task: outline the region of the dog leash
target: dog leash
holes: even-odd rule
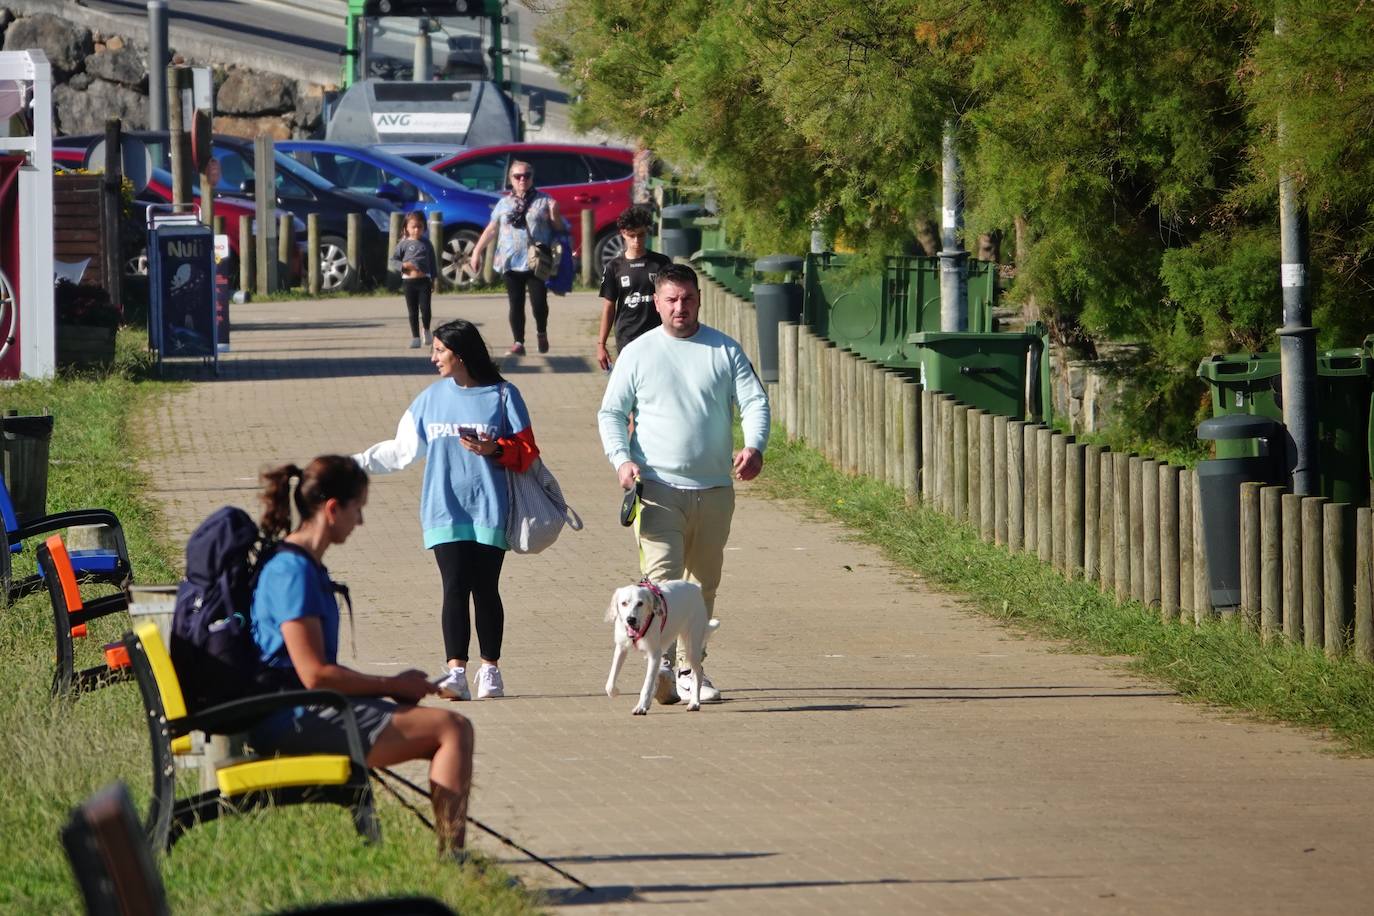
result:
[[[406,799],[382,777],[383,773],[418,794],[431,799],[431,793],[388,768],[380,767],[369,770],[372,776],[382,787],[432,831],[436,830],[435,825],[415,806]],[[468,814],[466,820],[483,831],[538,863],[548,868],[588,893],[593,893],[593,888],[569,873],[529,850]]]
[[[658,614],[660,621],[660,633],[662,633],[666,624],[668,606],[660,588],[646,576],[638,585],[648,589],[654,597],[655,603],[655,608],[651,610],[649,617],[645,620],[644,625],[638,632],[627,626],[627,631],[632,640],[632,644],[638,647],[638,642],[646,634],[654,616],[658,611],[658,605],[662,605],[662,613]]]

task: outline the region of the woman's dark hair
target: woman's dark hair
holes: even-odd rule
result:
[[[498,384],[504,380],[490,355],[486,345],[476,326],[471,322],[461,319],[455,319],[439,326],[433,332],[433,336],[439,339],[447,349],[451,350],[464,365],[468,373],[478,384],[485,385]]]
[[[632,205],[624,210],[616,219],[617,230],[624,230],[649,229],[653,223],[653,214],[645,207]]]
[[[294,504],[302,522],[311,518],[326,501],[331,498],[346,502],[358,498],[368,486],[368,475],[352,457],[338,455],[325,455],[314,458],[304,471],[292,463],[262,472],[261,477],[265,487],[259,498],[265,508],[258,526],[268,539],[275,539],[291,531],[291,515],[288,497],[291,493],[291,480],[298,480],[294,493]]]

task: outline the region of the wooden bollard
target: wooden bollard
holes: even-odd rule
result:
[[[890,451],[890,439],[884,434],[892,429],[886,421],[888,416],[887,399],[887,373],[881,365],[874,363],[870,367],[870,381],[872,392],[872,417],[875,425],[870,431],[870,438],[874,445],[872,461],[872,477],[881,482],[888,482],[888,455]]]
[[[294,221],[292,215],[283,213],[278,218],[278,230],[277,234],[278,244],[276,255],[278,266],[279,289],[283,290],[291,288],[289,264],[291,260],[291,253],[295,246],[295,240]]]
[[[1009,420],[1006,416],[998,415],[993,417],[993,464],[992,471],[993,505],[993,527],[994,543],[999,546],[1007,546],[1008,536],[1008,484],[1009,478],[1007,441]]]
[[[816,448],[816,443],[809,430],[809,411],[808,402],[812,395],[811,385],[816,381],[817,376],[816,369],[810,364],[810,343],[809,330],[804,324],[796,326],[792,364],[795,388],[793,393],[794,397],[789,424],[790,437],[795,440],[804,442],[812,448]]]
[[[347,214],[346,225],[346,255],[350,265],[359,265],[363,263],[361,251],[362,245],[362,214],[356,212]],[[361,270],[354,269],[351,274],[348,286],[348,291],[355,291],[361,288],[362,277]],[[394,244],[386,253],[388,260],[395,246]]]
[[[455,284],[446,284],[443,268],[443,260],[446,249],[444,241],[444,225],[442,213],[436,210],[428,214],[426,231],[430,242],[433,246],[437,261],[434,272],[434,292],[443,292],[453,288]],[[455,280],[461,276],[461,264],[457,264],[454,273]]]
[[[1131,597],[1130,527],[1130,468],[1131,456],[1124,454],[1114,454],[1113,467],[1114,491],[1113,501],[1114,524],[1114,588],[1117,601],[1124,601]]]
[[[825,371],[828,379],[826,394],[822,402],[823,413],[817,426],[829,444],[829,454],[832,467],[843,469],[842,458],[844,436],[843,393],[844,370],[842,350],[832,342],[824,341],[821,353],[826,365]]]
[[[806,395],[800,406],[803,416],[803,426],[807,443],[828,459],[833,460],[830,450],[830,444],[826,436],[827,425],[826,421],[830,405],[831,370],[828,344],[809,330],[805,329],[807,346],[804,358],[807,366]]]
[[[252,232],[252,219],[246,215],[239,218],[239,288],[246,296],[253,288],[253,274],[255,242]]]
[[[1072,438],[1056,433],[1051,436],[1051,483],[1050,506],[1051,546],[1051,561],[1054,568],[1062,574],[1066,572],[1065,554],[1066,550],[1066,524],[1067,450],[1072,442]]]
[[[1374,514],[1368,507],[1360,507],[1356,509],[1355,584],[1355,615],[1354,650],[1356,659],[1367,664],[1374,662]]]
[[[1038,555],[1038,450],[1038,426],[1027,424],[1023,430],[1023,451],[1024,533],[1023,538],[1024,550],[1033,556]]]
[[[1351,505],[1344,503],[1327,503],[1323,508],[1324,587],[1323,592],[1324,622],[1324,648],[1328,657],[1338,657],[1346,652],[1350,639],[1353,614],[1351,605],[1352,585],[1347,561],[1351,544],[1352,512]]]
[[[853,351],[846,351],[844,355],[844,380],[846,396],[845,429],[845,471],[851,475],[857,475],[860,471],[860,454],[862,395],[859,357]]]
[[[586,207],[580,214],[581,246],[581,278],[584,286],[592,289],[598,278],[597,266],[595,259],[596,246],[595,241],[595,221],[596,213],[594,207]]]
[[[1324,647],[1324,627],[1325,609],[1322,591],[1325,583],[1323,521],[1327,498],[1316,496],[1302,498],[1301,536],[1303,547],[1302,569],[1303,585],[1303,598],[1302,603],[1304,644],[1308,649]]]
[[[1192,501],[1193,489],[1193,471],[1183,468],[1178,475],[1178,524],[1177,528],[1179,597],[1179,617],[1192,621],[1195,607],[1194,600],[1193,562],[1194,556],[1192,537],[1193,526],[1192,519],[1194,510]]]
[[[1142,564],[1140,600],[1148,607],[1158,607],[1160,597],[1159,467],[1161,462],[1151,459],[1142,459],[1140,466],[1142,536],[1141,547]]]
[[[319,255],[320,249],[319,236],[318,213],[309,213],[306,218],[307,234],[307,243],[306,247],[307,255],[314,254],[307,257],[307,290],[310,295],[315,296],[319,295],[321,288],[320,268],[321,264]]]
[[[936,491],[934,478],[936,460],[933,446],[934,440],[936,405],[935,394],[923,388],[918,393],[920,416],[920,449],[919,490],[922,502],[929,506],[934,504]]]
[[[797,376],[798,336],[799,328],[796,322],[787,321],[779,323],[779,352],[782,418],[788,441],[796,441],[800,436],[797,417],[798,374]]]
[[[1194,622],[1199,624],[1205,619],[1212,616],[1213,611],[1210,578],[1205,541],[1203,533],[1203,519],[1200,477],[1195,471],[1192,475],[1192,509],[1193,581]]]
[[[1260,602],[1260,629],[1262,640],[1267,643],[1271,641],[1282,632],[1282,508],[1281,499],[1285,489],[1280,486],[1264,486],[1260,492]]]
[[[904,400],[905,378],[898,373],[889,371],[884,373],[884,379],[887,387],[886,396],[892,433],[889,438],[888,469],[888,480],[889,484],[905,492],[905,443],[913,416],[909,416],[905,410]]]
[[[1239,532],[1240,580],[1240,611],[1246,625],[1252,629],[1258,629],[1260,613],[1261,544],[1260,523],[1260,491],[1264,484],[1256,482],[1243,482],[1240,486],[1240,528]]]
[[[994,438],[995,418],[992,414],[984,413],[979,417],[980,475],[980,533],[983,540],[988,543],[995,543],[995,483],[994,479],[995,455],[995,442]]]
[[[1180,605],[1179,507],[1179,468],[1165,463],[1158,467],[1158,535],[1159,573],[1157,579],[1159,586],[1159,603],[1161,620],[1172,621],[1178,618]]]
[[[1051,564],[1053,560],[1053,542],[1052,509],[1054,485],[1053,466],[1054,430],[1043,426],[1036,429],[1036,529],[1037,533],[1036,554],[1042,563]]]
[[[885,473],[883,463],[884,451],[882,447],[881,429],[884,413],[884,406],[879,383],[880,366],[870,360],[865,360],[863,364],[865,387],[865,401],[868,424],[863,431],[862,438],[867,445],[865,451],[867,475],[875,480],[881,481]]]
[[[967,506],[967,519],[972,529],[978,532],[981,521],[981,493],[983,470],[981,464],[981,421],[984,411],[976,408],[970,408],[967,414],[968,427],[965,460],[967,464],[968,501]]]
[[[1024,446],[1026,422],[1019,420],[1008,420],[1006,427],[1006,468],[1007,472],[1006,489],[1006,544],[1010,551],[1021,551],[1024,547],[1025,522],[1024,518],[1025,472]]]
[[[1108,449],[1103,449],[1099,459],[1098,574],[1099,589],[1105,593],[1115,592],[1115,492],[1115,454]]]
[[[869,476],[871,471],[871,439],[870,432],[872,428],[871,407],[871,388],[869,384],[868,373],[871,364],[856,352],[853,356],[854,372],[853,402],[851,409],[855,414],[854,421],[855,433],[853,457],[853,472],[856,476],[860,475]]]
[[[851,443],[849,435],[850,422],[854,413],[854,407],[852,399],[851,356],[849,350],[836,346],[836,362],[834,366],[835,374],[835,385],[832,395],[832,410],[839,408],[842,412],[833,414],[833,421],[837,427],[835,465],[837,469],[845,473],[849,473],[851,454]]]
[[[948,460],[947,453],[950,433],[947,414],[950,408],[948,396],[939,392],[931,392],[931,405],[932,409],[930,446],[931,450],[931,459],[930,482],[932,493],[931,505],[940,512],[948,513],[947,492]]]
[[[1138,601],[1144,601],[1144,515],[1142,493],[1142,465],[1144,460],[1141,456],[1131,455],[1128,460],[1128,567],[1128,593],[1131,599]]]
[[[1291,493],[1281,495],[1281,529],[1287,536],[1283,538],[1282,563],[1281,603],[1283,618],[1283,632],[1286,638],[1295,643],[1302,642],[1303,588],[1302,497]]]
[[[1100,476],[1102,447],[1097,445],[1084,445],[1081,459],[1082,467],[1082,510],[1083,514],[1081,547],[1082,555],[1081,575],[1085,581],[1096,582],[1099,573],[1100,549],[1099,527],[1100,523]]]
[[[958,406],[952,397],[946,394],[943,399],[940,432],[940,464],[941,510],[951,518],[955,517],[955,500],[956,478],[955,464],[956,448],[955,428],[960,418],[956,414]]]
[[[400,212],[392,212],[390,216],[387,253],[389,258],[396,248],[404,234],[403,229],[404,214]],[[401,276],[399,270],[392,270],[388,264],[387,283],[388,289],[400,288]]]
[[[1085,464],[1087,449],[1084,445],[1074,442],[1067,445],[1065,453],[1064,518],[1064,573],[1072,579],[1080,578],[1083,572],[1085,539]]]
[[[967,459],[968,451],[968,420],[969,408],[962,404],[956,404],[952,410],[951,461],[951,491],[950,514],[956,521],[963,522],[968,520],[968,482],[969,468]]]
[[[907,505],[916,503],[920,490],[920,482],[924,473],[920,463],[922,453],[920,440],[923,418],[920,386],[913,380],[902,380],[900,387],[903,422],[903,486]]]
[[[893,373],[880,366],[878,379],[881,387],[883,408],[883,428],[880,432],[884,447],[884,454],[881,462],[884,472],[882,476],[883,482],[890,486],[899,486],[900,454],[901,421],[900,412],[893,407],[897,397],[893,392]],[[894,467],[898,468],[898,473],[894,475]]]

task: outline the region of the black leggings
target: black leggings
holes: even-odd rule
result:
[[[412,337],[420,337],[421,326],[427,333],[431,325],[431,302],[433,279],[428,277],[404,279],[402,285]]]
[[[499,580],[505,554],[503,549],[468,541],[437,544],[433,549],[441,576],[443,593],[442,628],[447,659],[467,660],[471,628],[469,620],[469,597],[472,603],[481,657],[492,662],[498,661],[501,653],[504,624],[504,611],[499,592]]]
[[[509,309],[509,321],[514,341],[524,343],[526,330],[525,299],[527,290],[538,334],[546,334],[548,312],[547,289],[544,281],[537,278],[530,271],[507,271],[503,275],[508,297]]]

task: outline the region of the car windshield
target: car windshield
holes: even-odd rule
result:
[[[466,188],[437,173],[398,156],[374,150],[365,153],[348,147],[320,147],[303,145],[299,147],[292,143],[283,143],[278,147],[289,151],[298,150],[307,153],[327,179],[331,177],[331,172],[327,165],[331,161],[340,167],[346,166],[349,172],[359,178],[376,170],[388,174],[390,182],[398,178],[429,193],[455,191],[470,193]],[[346,187],[359,187],[353,183],[340,181]]]

